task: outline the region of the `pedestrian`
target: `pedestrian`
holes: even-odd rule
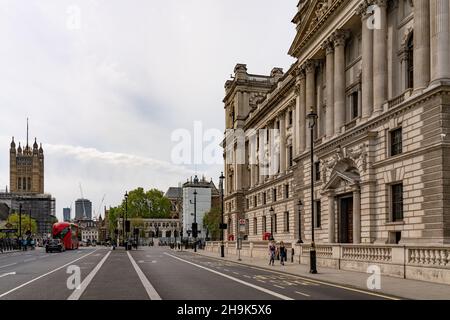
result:
[[[280,244],[279,249],[280,261],[281,265],[284,265],[284,261],[286,261],[286,257],[287,253],[286,248],[283,241],[281,241]]]
[[[272,241],[269,245],[269,257],[270,255],[269,265],[273,265],[272,266],[274,265],[276,251],[276,247],[274,242]]]

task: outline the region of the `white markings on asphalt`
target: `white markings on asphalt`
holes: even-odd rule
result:
[[[229,270],[224,268],[225,273],[226,272],[229,272]]]
[[[310,297],[310,295],[297,291],[294,292],[296,293],[303,296]]]
[[[246,275],[242,275],[245,277],[251,279],[253,277]]]
[[[44,258],[49,257],[48,253],[47,255],[42,256],[40,257],[41,259]]]
[[[138,263],[142,264],[146,262],[144,260],[140,260],[139,259]]]
[[[146,277],[133,258],[129,252],[127,251],[128,256],[130,260],[144,287],[147,293],[151,300],[162,300],[161,298],[155,289]]]
[[[239,273],[237,272],[233,272],[233,274],[239,275]]]
[[[281,289],[286,289],[284,287],[277,285],[272,285],[274,286]]]
[[[28,259],[26,259],[22,262],[28,262],[36,260],[36,258],[32,258]]]
[[[12,263],[7,265],[1,266],[0,265],[0,269],[15,265],[18,263]]]
[[[250,287],[268,294],[274,296],[283,300],[295,300],[291,298],[275,292],[267,289],[244,281],[217,271],[200,265],[194,263],[180,258],[167,253],[164,253],[167,255],[173,258],[178,260],[192,265],[205,270],[229,279],[239,283]]]
[[[2,275],[0,275],[0,278],[11,275],[16,275],[16,272],[8,272],[10,273],[6,273]]]
[[[79,289],[75,289],[71,295],[69,296],[67,300],[79,300],[81,296],[84,292],[94,277],[100,269],[104,263],[111,253],[111,251],[108,251],[108,252],[92,271],[89,274],[83,281],[80,286]]]
[[[0,298],[2,298],[7,295],[28,285],[38,280],[62,269],[86,257],[90,255],[99,250],[99,249],[96,250],[91,252],[68,263],[51,271],[46,273],[31,280],[25,283],[6,292],[0,295]]]

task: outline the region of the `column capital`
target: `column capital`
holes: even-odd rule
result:
[[[327,39],[321,44],[321,48],[326,51],[326,55],[328,55],[334,53],[334,44],[331,38],[331,37]]]
[[[345,46],[346,39],[347,40],[350,36],[350,31],[346,30],[337,30],[332,34],[331,38],[333,42],[335,47],[341,46]]]
[[[317,66],[317,61],[315,60],[310,59],[305,62],[303,66],[306,72],[306,74],[315,72],[314,71]]]

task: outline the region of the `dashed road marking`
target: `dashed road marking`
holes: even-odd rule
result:
[[[296,293],[303,296],[310,297],[310,295],[297,291],[294,292]]]
[[[285,289],[286,288],[278,285],[273,284],[275,285],[272,286],[274,286],[281,289]]]
[[[242,275],[245,277],[251,279],[253,277],[246,275]]]
[[[0,265],[0,269],[15,265],[18,263],[12,263],[7,265],[1,266]]]

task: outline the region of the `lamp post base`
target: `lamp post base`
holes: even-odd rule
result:
[[[316,261],[316,251],[314,247],[312,247],[310,251],[310,273],[313,274],[317,274]]]
[[[221,244],[220,250],[221,254],[221,257],[224,258],[225,256],[225,251],[224,253],[225,249],[224,251],[225,247],[224,249],[224,244]]]

